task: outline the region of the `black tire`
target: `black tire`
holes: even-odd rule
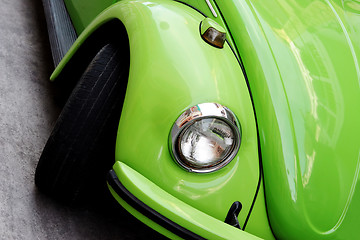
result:
[[[129,54],[127,49],[121,50],[111,43],[101,49],[91,62],[74,89],[60,115],[40,157],[35,174],[35,182],[40,190],[62,201],[72,204],[76,204],[88,197],[97,195],[100,187],[105,184],[105,175],[114,162],[116,136],[127,83],[129,67]]]

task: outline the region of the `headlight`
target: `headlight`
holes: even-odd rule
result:
[[[228,108],[216,103],[203,103],[187,109],[175,122],[171,131],[170,138],[170,143],[173,156],[178,164],[188,171],[195,172],[210,172],[218,170],[228,164],[235,157],[240,145],[240,133],[239,124],[234,114]]]

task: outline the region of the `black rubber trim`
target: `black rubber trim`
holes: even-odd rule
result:
[[[127,203],[140,213],[154,222],[165,228],[180,237],[184,239],[206,239],[202,237],[181,226],[167,218],[145,204],[137,198],[125,188],[118,178],[114,170],[110,170],[107,177],[107,180],[109,184],[118,195],[121,198]]]
[[[240,224],[238,220],[238,216],[242,208],[242,204],[238,201],[235,201],[231,206],[228,212],[224,222],[239,229],[241,229],[241,228]]]
[[[43,4],[47,27],[49,35],[49,39],[52,53],[54,65],[57,66],[60,61],[70,48],[77,38],[77,34],[75,30],[63,0],[42,0]]]

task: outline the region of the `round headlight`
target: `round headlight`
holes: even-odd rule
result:
[[[218,170],[228,164],[235,157],[240,145],[240,135],[239,124],[234,114],[228,108],[216,103],[203,103],[187,109],[176,121],[172,129],[170,142],[173,155],[178,164],[188,171],[197,172],[210,172]]]

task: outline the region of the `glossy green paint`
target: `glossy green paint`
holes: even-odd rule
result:
[[[243,208],[239,216],[240,225],[243,225],[252,203],[256,190],[259,177],[259,165],[256,126],[251,101],[241,68],[228,44],[222,49],[215,48],[204,42],[200,35],[200,24],[204,17],[190,7],[177,2],[157,0],[152,2],[144,1],[122,1],[113,5],[102,13],[84,29],[75,43],[55,70],[50,79],[54,80],[79,47],[96,28],[113,19],[119,19],[125,26],[128,33],[130,45],[130,68],[129,81],[119,128],[116,153],[116,160],[126,164],[175,198],[218,220],[223,221],[233,201],[241,201]],[[230,108],[237,116],[241,124],[242,134],[242,142],[239,152],[231,163],[219,171],[207,174],[199,174],[186,172],[175,163],[171,156],[168,145],[168,137],[173,123],[183,111],[189,107],[204,102],[217,102]],[[272,236],[267,220],[264,205],[255,211],[259,219],[255,221],[250,217],[251,229],[264,229],[257,235],[268,238]]]
[[[66,7],[71,18],[76,31],[79,34],[91,23],[93,19],[105,9],[118,0],[64,0]]]
[[[208,17],[215,19],[215,17],[206,3],[206,1],[204,0],[181,0],[181,2],[185,3],[191,6],[200,11]],[[218,16],[219,14],[218,10],[215,8],[216,15]],[[212,2],[214,1],[210,0],[211,3],[214,3]]]
[[[219,49],[212,47],[203,41],[199,32],[199,24],[205,18],[187,6],[173,2],[158,1],[162,4],[153,3],[149,6],[138,1],[135,9],[142,14],[132,12],[131,16],[139,16],[132,21],[124,20],[130,39],[130,52],[131,58],[129,82],[120,123],[117,144],[116,160],[123,162],[140,173],[173,196],[205,213],[223,221],[232,203],[238,200],[242,202],[244,207],[240,215],[240,222],[243,223],[249,210],[256,190],[258,175],[257,137],[251,103],[245,82],[240,67],[229,46]],[[228,166],[217,172],[206,174],[198,174],[186,172],[175,163],[171,156],[168,145],[168,138],[173,123],[185,109],[202,102],[218,102],[230,108],[238,117],[242,127],[243,139],[239,153]]]
[[[222,16],[220,11],[217,7],[216,1],[212,0],[208,0],[208,1],[212,7],[215,12],[215,16],[212,12],[205,0],[182,0],[180,1],[191,6],[206,15],[206,17],[210,18],[215,21],[222,27],[228,31],[228,29]],[[234,43],[232,38],[229,36],[227,36],[228,43],[233,47],[231,48],[236,49],[236,47]],[[235,53],[238,57],[238,53],[236,50]]]
[[[106,8],[113,4],[123,0],[100,0],[102,1],[96,0],[64,0],[65,3],[70,16],[71,16],[74,26],[77,32],[80,33],[92,22],[92,20]],[[209,17],[215,19],[221,23],[221,18],[217,16],[221,15],[215,7],[217,17],[214,16],[207,4],[205,0],[184,0],[180,2],[188,4],[193,7],[199,10],[204,14]],[[215,6],[212,0],[211,1],[212,5]],[[170,1],[175,1],[173,0],[167,0]]]
[[[357,105],[360,101],[359,79],[360,27],[360,6],[358,1],[302,0],[275,0],[247,1],[217,1],[224,15],[245,66],[253,97],[258,121],[264,172],[267,208],[272,228],[278,239],[353,239],[359,237],[360,195],[358,182],[360,149],[359,144],[360,128],[358,122],[360,115]]]
[[[105,9],[113,4],[122,0],[68,0],[64,0],[65,3],[73,24],[77,33],[81,34],[89,24],[93,21],[95,17],[99,14]],[[198,11],[217,22],[221,27],[226,28],[225,24],[218,9],[217,10],[216,5],[213,0],[209,0],[214,9],[216,16],[212,13],[210,9],[205,0],[182,0],[183,4],[188,4],[193,7]],[[236,48],[231,38],[227,38],[230,44],[233,48]],[[167,0],[170,1],[176,1],[174,0]]]
[[[302,1],[293,0],[251,1],[216,1],[227,24],[220,17],[213,16],[205,2],[188,0],[186,2],[196,7],[227,29],[230,43],[234,42],[242,58],[249,81],[257,115],[263,161],[267,207],[273,230],[278,238],[294,239],[313,238],[352,238],[358,235],[357,227],[359,212],[358,176],[360,151],[358,138],[360,131],[356,124],[360,114],[353,105],[360,101],[359,92],[359,6],[358,1],[332,1],[328,0]],[[196,27],[202,16],[172,1],[132,2],[125,1],[105,12],[89,25],[94,15],[111,3],[109,1],[92,11],[83,14],[80,7],[68,7],[78,30],[82,35],[56,70],[52,78],[56,77],[76,49],[95,28],[112,18],[118,18],[125,23],[130,35],[131,55],[132,59],[129,88],[119,129],[117,160],[124,162],[163,189],[182,201],[218,219],[224,219],[224,214],[234,199],[243,198],[248,208],[250,192],[258,175],[255,169],[255,127],[248,96],[243,92],[244,86],[243,81],[233,81],[241,75],[227,45],[224,50],[216,50],[200,41]],[[163,142],[177,116],[186,108],[197,103],[214,101],[226,105],[237,114],[247,134],[237,158],[226,168],[216,173],[196,175],[180,171],[171,160],[167,147]],[[264,210],[264,196],[261,189],[246,230],[267,238],[271,237]],[[241,223],[246,215],[243,211],[240,216]],[[229,193],[231,201],[226,202]],[[239,189],[237,193],[232,190]]]
[[[201,25],[200,34],[203,35],[209,28],[213,28],[215,29],[219,32],[224,33],[226,34],[226,30],[223,28],[216,22],[209,18],[204,19],[201,23]]]
[[[117,175],[121,180],[123,185],[136,197],[145,204],[164,216],[166,216],[174,222],[180,225],[194,233],[206,239],[240,239],[247,240],[259,238],[248,233],[240,230],[229,225],[204,213],[181,201],[159,187],[151,181],[124,163],[117,161],[114,166],[114,169]],[[112,193],[121,205],[126,204],[113,190]],[[142,215],[138,216],[134,215],[144,222],[146,217]],[[165,232],[161,232],[173,240],[174,235],[170,236]]]

